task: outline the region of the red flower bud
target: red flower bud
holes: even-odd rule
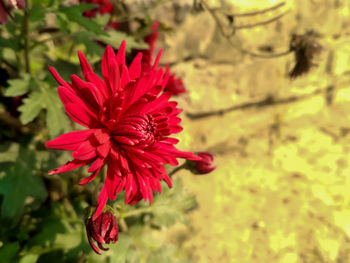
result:
[[[86,228],[88,240],[90,244],[93,249],[97,254],[101,254],[100,250],[97,247],[93,242],[94,239],[97,243],[98,247],[103,250],[107,250],[110,248],[104,248],[101,244],[109,244],[110,242],[115,243],[118,239],[118,227],[116,219],[113,213],[109,211],[107,211],[100,214],[94,221],[92,216],[87,220]]]
[[[190,170],[194,173],[197,174],[206,174],[211,172],[216,169],[216,166],[213,164],[214,158],[213,154],[212,154],[208,152],[201,152],[197,154],[200,158],[201,156],[201,160],[197,161],[188,161]]]

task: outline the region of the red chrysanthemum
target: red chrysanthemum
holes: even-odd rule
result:
[[[151,30],[151,34],[150,34],[144,38],[144,41],[149,45],[149,49],[141,50],[143,54],[142,61],[142,70],[146,72],[152,70],[152,63],[154,59],[154,54],[156,47],[156,42],[158,37],[159,31],[158,33],[159,23],[155,21],[152,25]],[[174,74],[170,74],[168,83],[166,85],[165,90],[171,94],[174,95],[178,95],[182,93],[185,93],[186,91],[184,84],[181,78],[177,78],[175,74],[173,73]],[[168,66],[166,70],[170,70]]]
[[[71,84],[63,80],[51,66],[50,71],[59,84],[58,93],[68,115],[76,122],[89,129],[71,132],[60,136],[46,143],[47,147],[56,149],[73,151],[72,155],[75,159],[62,166],[50,171],[49,174],[57,174],[75,169],[84,165],[91,165],[88,171],[93,173],[79,183],[83,186],[94,179],[104,165],[108,165],[106,178],[98,199],[98,205],[94,217],[94,221],[101,212],[108,199],[114,200],[119,192],[124,189],[126,193],[126,204],[133,204],[142,199],[152,202],[153,192],[161,192],[160,180],[164,180],[171,187],[171,181],[164,168],[163,164],[178,165],[176,158],[184,158],[194,160],[201,159],[192,153],[179,151],[173,146],[179,141],[169,136],[182,130],[180,125],[181,119],[177,116],[181,111],[177,106],[177,102],[169,101],[171,94],[163,91],[168,80],[168,73],[157,67],[161,52],[159,53],[152,70],[142,75],[141,65],[142,53],[138,53],[128,69],[125,63],[125,41],[123,41],[116,56],[112,47],[108,46],[102,59],[102,67],[103,81],[94,73],[82,52],[78,53],[85,81],[75,75],[71,76]]]

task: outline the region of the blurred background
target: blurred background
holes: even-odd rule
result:
[[[217,170],[204,177],[195,177],[185,173],[181,174],[186,187],[197,196],[199,207],[190,214],[191,231],[182,231],[187,237],[182,246],[190,251],[194,262],[293,263],[350,262],[349,158],[350,62],[350,5],[349,1],[318,0],[306,1],[291,0],[279,9],[258,15],[241,17],[236,16],[234,22],[237,27],[269,20],[284,12],[284,16],[272,23],[236,31],[231,39],[234,46],[223,36],[217,23],[211,14],[205,11],[195,14],[186,11],[186,6],[190,6],[192,1],[178,1],[174,13],[159,11],[155,16],[162,21],[178,21],[175,32],[164,36],[165,53],[163,59],[174,63],[173,70],[182,76],[189,92],[178,99],[188,114],[206,113],[237,106],[234,110],[221,115],[217,114],[201,118],[184,118],[185,131],[180,136],[183,145],[192,149],[204,149],[216,154]],[[296,62],[293,54],[267,59],[243,54],[238,47],[249,52],[266,55],[283,52],[288,49],[292,33],[303,34],[311,30],[315,32],[317,41],[324,49],[308,74],[292,79],[288,76]],[[211,8],[221,9],[228,13],[239,14],[265,9],[282,2],[265,0],[227,1],[206,1]],[[227,26],[224,15],[219,14],[220,21]],[[174,238],[181,232],[175,227]]]
[[[9,152],[13,152],[13,142],[38,151],[45,151],[43,144],[49,137],[57,136],[50,128],[18,140],[23,131],[33,120],[25,116],[9,130],[10,123],[2,117],[1,136],[4,147],[0,155],[2,174],[0,178],[0,193],[2,197],[2,222],[9,222],[17,212],[16,222],[9,235],[3,224],[0,237],[1,242],[0,255],[7,262],[114,262],[283,263],[350,263],[350,169],[349,164],[350,136],[350,0],[240,0],[123,0],[123,16],[115,18],[121,24],[117,31],[126,32],[137,40],[129,39],[135,49],[145,48],[140,29],[149,28],[154,20],[160,23],[159,35],[156,43],[156,51],[165,48],[160,64],[169,66],[172,73],[183,80],[187,92],[174,98],[184,110],[181,115],[184,131],[177,136],[180,140],[178,148],[191,151],[207,151],[215,154],[216,170],[206,175],[194,175],[184,169],[172,177],[177,187],[157,197],[154,207],[145,212],[146,203],[134,208],[126,207],[121,200],[114,205],[126,219],[129,229],[121,228],[120,240],[103,256],[92,255],[85,237],[82,212],[91,202],[79,188],[72,187],[78,180],[70,174],[49,179],[45,174],[48,169],[55,167],[52,159],[69,160],[69,155],[52,154],[41,159],[40,165],[34,168],[43,179],[42,188],[46,188],[46,194],[28,193],[42,205],[24,198],[20,213],[4,206],[5,200],[18,200],[8,192],[7,169],[20,157],[7,158]],[[79,74],[76,50],[80,49],[90,53],[89,61],[98,62],[98,51],[89,47],[87,34],[74,35],[61,18],[57,24],[63,33],[64,26],[77,45],[67,47],[48,36],[43,49],[35,49],[32,54],[32,73],[55,89],[57,85],[39,70],[53,63],[62,75]],[[3,117],[11,104],[5,96],[7,87],[5,80],[2,84]],[[121,36],[103,40],[118,47]],[[11,78],[19,78],[11,70],[11,65],[3,67]],[[35,124],[45,127],[44,117],[37,119]],[[185,204],[173,211],[166,209],[178,203]],[[11,61],[11,56],[2,52],[2,61]],[[45,58],[36,62],[38,52],[45,52]],[[291,74],[299,62],[300,74]],[[21,16],[21,10],[17,10],[15,18]],[[46,19],[57,23],[49,14]],[[6,97],[19,94],[11,91]],[[19,150],[25,161],[29,158]],[[26,224],[34,226],[23,231]],[[9,35],[2,30],[4,40]],[[32,1],[32,6],[39,5],[38,1]],[[88,188],[87,195],[94,191]]]

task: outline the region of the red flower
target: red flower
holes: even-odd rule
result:
[[[142,68],[144,72],[148,72],[148,71],[152,70],[152,63],[154,59],[153,55],[155,51],[156,45],[156,41],[158,37],[159,31],[158,33],[159,23],[155,21],[152,25],[151,30],[151,34],[144,38],[144,41],[149,45],[149,49],[144,50],[140,51],[143,53],[142,64]],[[172,95],[178,95],[182,93],[186,92],[183,81],[179,78],[178,77],[177,79],[175,74],[170,74],[168,83],[166,85],[165,90],[169,92]],[[169,70],[168,66],[166,70]]]
[[[155,51],[156,45],[156,41],[158,37],[159,31],[158,33],[159,24],[158,22],[154,22],[152,25],[151,30],[151,34],[145,37],[144,40],[149,46],[149,49],[142,50],[141,52],[143,53],[142,60],[142,67],[143,71],[150,71],[152,68],[152,64],[154,60],[154,56],[153,55]]]
[[[96,16],[96,13],[103,14],[107,14],[105,13],[112,14],[114,10],[114,7],[112,3],[108,0],[79,0],[80,3],[84,2],[87,3],[99,5],[97,6],[99,7],[85,12],[84,13],[85,16],[91,18]]]
[[[201,152],[197,154],[201,159],[202,160],[194,161],[188,161],[190,169],[191,170],[196,174],[206,174],[211,172],[216,169],[216,166],[213,164],[214,158],[213,154],[212,154],[208,152]]]
[[[84,2],[98,5],[98,8],[92,9],[84,12],[84,16],[91,18],[95,17],[97,13],[101,14],[101,15],[105,14],[109,14],[112,15],[114,11],[114,7],[110,0],[79,0],[80,3]],[[119,26],[120,24],[119,22],[109,21],[107,25],[112,28],[116,30]]]
[[[51,170],[48,174],[57,174],[75,169],[84,165],[91,165],[88,171],[93,174],[79,182],[83,186],[94,179],[104,165],[108,164],[107,174],[104,185],[99,195],[98,204],[94,217],[95,220],[101,212],[108,199],[114,200],[119,192],[124,189],[126,193],[126,204],[133,204],[142,199],[152,202],[153,192],[161,191],[160,179],[166,181],[169,187],[173,186],[163,166],[165,164],[178,165],[176,158],[184,158],[194,160],[200,159],[192,153],[179,151],[173,146],[179,141],[169,136],[182,130],[180,125],[181,119],[177,116],[181,111],[177,106],[177,102],[169,101],[171,95],[163,91],[168,80],[168,74],[157,68],[160,55],[159,53],[152,70],[146,74],[142,74],[141,63],[142,53],[138,53],[128,69],[125,63],[125,41],[123,41],[116,56],[112,47],[108,46],[102,59],[102,72],[104,80],[100,79],[92,70],[82,52],[78,52],[85,81],[75,75],[71,76],[72,84],[66,82],[58,74],[53,67],[49,69],[60,85],[58,92],[67,113],[74,121],[89,129],[71,132],[60,136],[46,143],[47,147],[56,149],[73,151],[73,160],[58,168]]]
[[[4,0],[0,0],[0,24],[7,23],[8,21],[7,15],[9,15],[11,18],[11,15],[9,11],[5,5]],[[25,0],[6,0],[13,8],[18,9],[24,9],[25,7]]]
[[[173,95],[178,95],[187,91],[184,86],[184,84],[181,78],[176,78],[176,75],[174,74],[170,74],[168,82],[165,87],[165,91],[166,91],[172,94]]]
[[[102,244],[109,244],[110,242],[115,243],[118,241],[118,226],[115,217],[113,213],[108,211],[109,212],[103,212],[94,220],[91,216],[88,220],[86,224],[86,230],[89,243],[93,249],[97,254],[101,254],[99,249],[96,246],[93,241],[94,239],[97,243],[99,248],[103,250],[109,250],[109,248],[104,248]]]

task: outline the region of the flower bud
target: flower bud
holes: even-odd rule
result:
[[[216,169],[216,166],[213,164],[214,158],[213,154],[212,154],[208,152],[200,152],[197,154],[201,159],[202,160],[194,161],[187,161],[187,165],[188,169],[192,171],[195,174],[206,174],[211,172]]]
[[[98,248],[102,250],[107,250],[110,248],[104,248],[101,244],[109,244],[110,242],[115,243],[118,239],[118,227],[116,219],[114,212],[112,208],[108,206],[106,206],[103,212],[93,221],[93,215],[89,217],[86,223],[86,228],[88,240],[90,244],[93,249],[97,254],[102,254]],[[94,244],[93,239],[97,242],[98,247]]]

